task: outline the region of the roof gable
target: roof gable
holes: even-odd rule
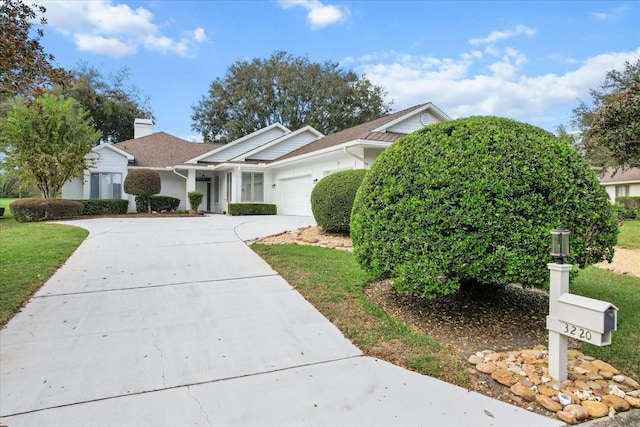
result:
[[[194,157],[208,152],[220,146],[219,144],[210,144],[189,142],[163,132],[159,132],[150,135],[113,144],[112,147],[130,154],[135,166],[154,168],[162,168],[181,164]]]
[[[406,114],[402,115],[387,123],[373,130],[375,132],[388,132],[408,134],[430,124],[451,120],[449,116],[448,116],[438,108],[431,103],[427,103],[417,107]]]
[[[132,154],[125,151],[111,144],[100,144],[100,145],[93,147],[92,150],[94,153],[98,153],[103,150],[108,150],[113,152],[124,157],[130,162],[134,161],[134,157]]]
[[[234,160],[247,160],[272,161],[308,144],[324,136],[321,132],[310,126],[306,126],[302,128],[284,135],[250,152],[244,154],[241,159],[238,158]]]
[[[285,160],[342,145],[354,141],[367,141],[392,143],[409,133],[426,126],[419,122],[420,115],[425,112],[436,122],[449,120],[449,117],[431,103],[427,103],[415,106],[332,134],[319,139],[277,159],[278,161]]]
[[[190,159],[188,163],[209,162],[213,163],[231,161],[276,139],[291,132],[288,128],[278,123],[273,124],[252,133],[227,144],[225,144],[216,149],[202,155]]]

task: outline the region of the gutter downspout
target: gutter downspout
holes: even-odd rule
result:
[[[344,153],[358,160],[362,161],[365,168],[370,165],[365,161],[365,159],[364,158],[357,155],[348,151],[348,147],[343,147]]]
[[[172,171],[175,174],[185,179],[185,193],[186,193],[188,177],[185,176],[177,172],[175,167],[169,167]],[[185,202],[185,207],[186,207],[188,199],[188,197],[187,195]]]
[[[175,167],[170,167],[170,168],[174,174],[175,174],[185,179],[185,180],[189,178],[185,176],[181,174],[180,174],[177,172]]]

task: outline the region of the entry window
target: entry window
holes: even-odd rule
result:
[[[241,202],[264,202],[264,178],[263,173],[243,172],[242,175],[242,191]]]
[[[616,185],[615,187],[616,197],[624,197],[629,196],[629,185]]]
[[[226,200],[229,202],[233,201],[232,200],[233,193],[232,178],[232,173],[227,173],[226,176]]]
[[[90,199],[120,199],[122,190],[122,173],[111,173],[99,172],[97,173],[91,173],[90,178]]]
[[[214,203],[219,203],[220,191],[220,187],[219,189],[220,184],[220,180],[218,175],[214,176],[214,182],[213,195]]]

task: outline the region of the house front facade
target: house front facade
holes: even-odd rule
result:
[[[629,168],[631,169],[621,170],[617,172],[610,170],[605,171],[604,175],[600,177],[600,182],[604,187],[607,192],[612,203],[615,203],[616,197],[633,196],[640,197],[640,168]]]
[[[352,169],[368,169],[383,150],[402,137],[425,126],[449,120],[448,116],[431,103],[426,103],[326,136],[309,126],[293,131],[278,122],[224,145],[189,142],[162,132],[152,133],[150,120],[136,120],[136,138],[111,145],[95,146],[89,156],[94,159],[93,164],[83,175],[65,184],[62,194],[65,199],[119,198],[129,199],[129,212],[135,212],[134,197],[124,192],[123,184],[128,171],[138,168],[155,169],[161,176],[161,194],[180,199],[179,210],[189,210],[187,193],[199,190],[204,196],[198,210],[215,213],[226,213],[229,203],[267,203],[276,205],[279,215],[312,215],[310,197],[314,185],[325,176],[340,171]]]

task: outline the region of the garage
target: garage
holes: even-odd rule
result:
[[[284,179],[279,179],[276,185],[276,203],[278,210],[278,214],[287,215],[295,215],[312,216],[310,197],[313,186],[313,180],[311,174]]]

